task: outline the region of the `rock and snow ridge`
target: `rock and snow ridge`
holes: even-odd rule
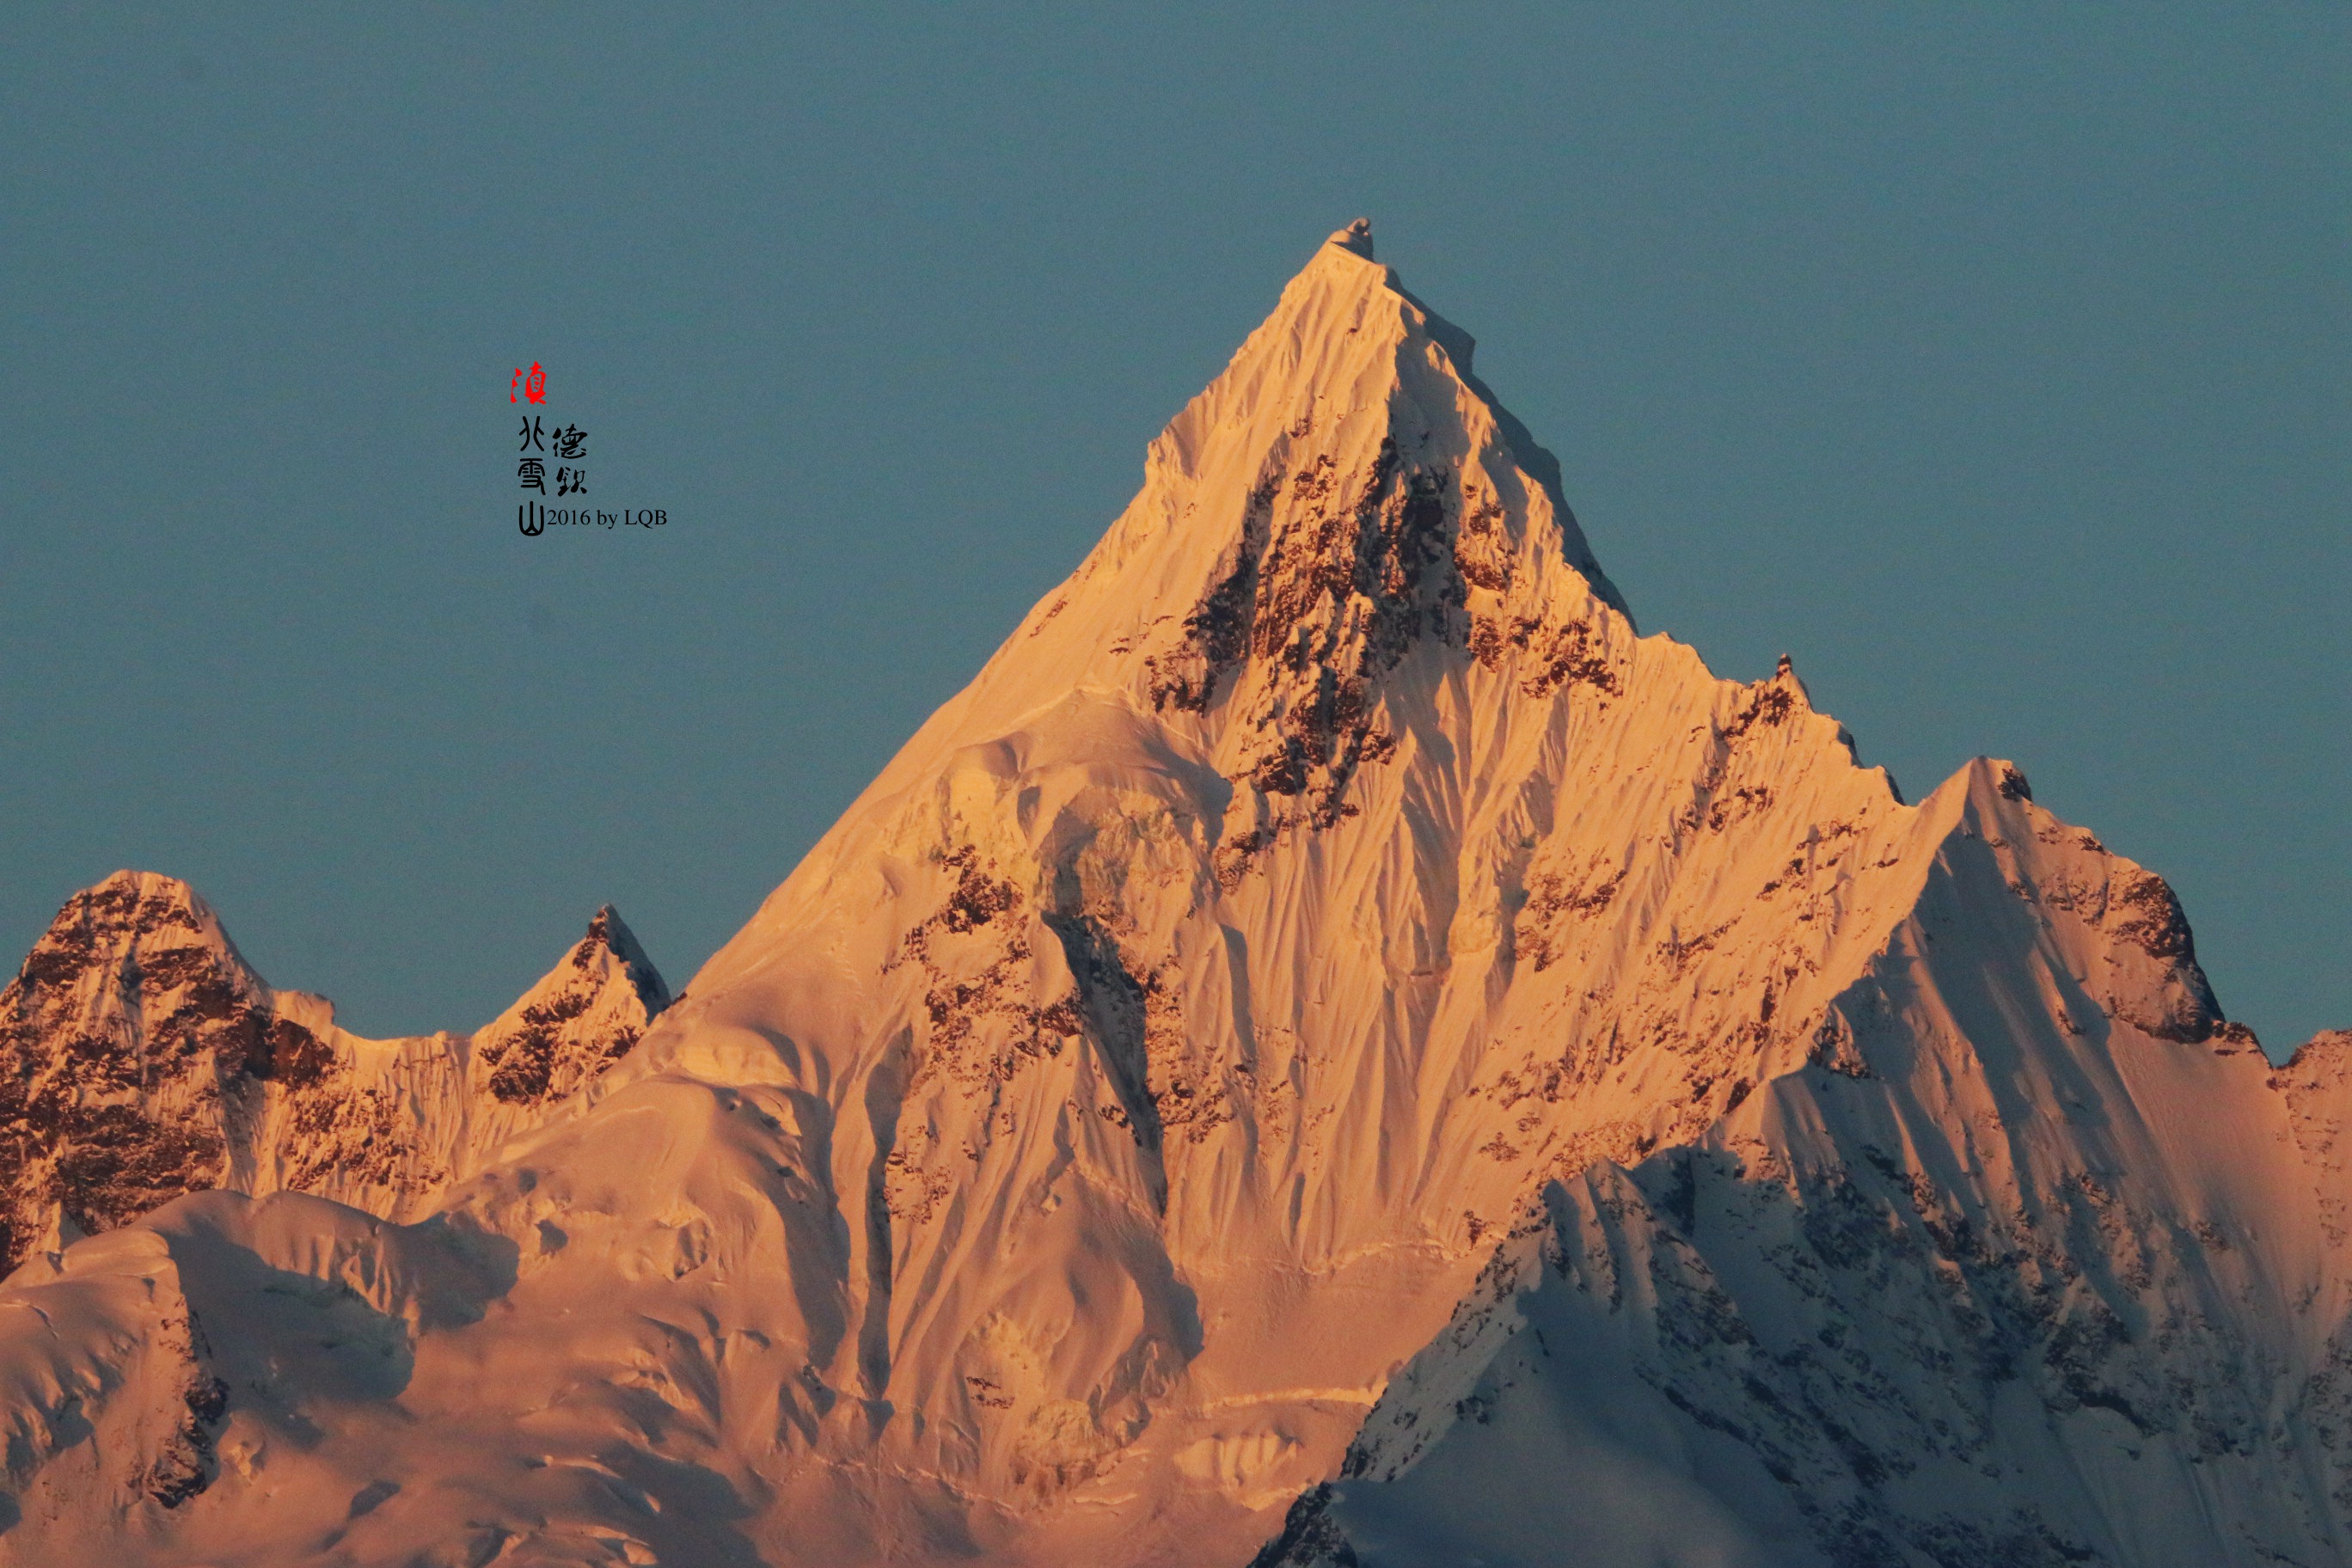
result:
[[[596,1077],[629,1048],[669,999],[662,981],[614,910],[603,909],[562,962],[490,1026],[476,1033],[375,1041],[342,1031],[324,997],[272,989],[245,963],[212,910],[184,882],[126,870],[69,899],[0,996],[0,1123],[14,1135],[0,1150],[0,1249],[9,1268],[72,1237],[112,1229],[189,1192],[223,1188],[256,1194],[286,1189],[317,1193],[394,1219],[430,1211],[444,1187]]]
[[[1715,679],[1686,646],[1637,633],[1561,500],[1557,468],[1470,372],[1472,342],[1404,291],[1359,225],[1322,247],[1221,375],[1150,444],[1142,489],[1095,551],[910,742],[638,1044],[546,1121],[375,1217],[312,1195],[202,1194],[27,1264],[0,1289],[0,1420],[9,1427],[0,1562],[1376,1563],[1554,1562],[1836,1564],[2339,1563],[2352,1542],[2352,1273],[2344,1247],[2352,1048],[2324,1038],[2276,1073],[2215,1005],[2168,888],[2039,807],[2014,766],[1979,761],[1911,806],[1785,668],[1752,685]],[[490,1074],[539,1082],[528,1006]],[[546,1053],[548,1093],[578,1075]]]

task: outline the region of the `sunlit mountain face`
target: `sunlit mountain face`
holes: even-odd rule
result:
[[[613,910],[500,1018],[472,1033],[364,1041],[320,998],[270,988],[184,885],[127,872],[75,897],[0,999],[0,1182],[12,1274],[0,1290],[0,1563],[929,1564],[2328,1564],[2352,1560],[2351,1035],[2322,1036],[2279,1070],[2217,1005],[2168,886],[2038,806],[2018,766],[1981,759],[1909,805],[1788,668],[1753,685],[1715,679],[1687,646],[1638,630],[1569,513],[1557,467],[1472,372],[1472,341],[1407,293],[1360,222],[1322,245],[1223,373],[1150,443],[1138,497],[676,1000]]]

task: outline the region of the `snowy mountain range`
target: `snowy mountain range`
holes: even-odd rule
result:
[[[2352,1561],[2352,1034],[2321,1036],[2279,1069],[2217,1005],[2170,889],[2037,805],[2018,767],[1980,759],[1912,805],[1783,668],[1753,685],[1715,679],[1687,646],[1639,633],[1566,509],[1557,467],[1472,373],[1472,341],[1407,293],[1359,223],[1324,244],[1223,374],[1150,444],[1137,499],[674,1002],[613,910],[515,1007],[476,1034],[375,1043],[339,1030],[324,1000],[265,985],[184,885],[127,872],[74,898],[0,999],[0,1178],[12,1274],[0,1289],[0,1563],[1339,1564],[2336,1564]]]

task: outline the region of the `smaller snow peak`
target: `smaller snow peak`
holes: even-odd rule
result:
[[[559,964],[503,1014],[472,1037],[471,1069],[478,1086],[502,1103],[528,1108],[550,1104],[588,1085],[635,1045],[646,1025],[671,1003],[666,984],[614,908],[606,904],[593,918],[586,933]]]
[[[210,910],[184,881],[153,873],[121,870],[68,898],[27,956],[16,980],[20,989],[69,990],[89,972],[123,970],[128,983],[137,984],[137,953],[183,948],[205,949],[222,962],[240,989],[257,987]]]
[[[125,869],[114,872],[97,884],[74,895],[60,910],[53,926],[72,922],[92,930],[140,934],[173,926],[194,931],[202,929],[205,906],[189,884],[167,875]]]
[[[593,968],[598,952],[609,952],[623,970],[649,1016],[659,1013],[671,1000],[667,984],[614,906],[606,904],[598,908],[581,943],[576,945],[570,958],[572,968],[586,971]]]
[[[571,961],[575,968],[587,968],[595,952],[600,949],[610,950],[614,945],[614,934],[616,929],[622,932],[625,940],[628,933],[614,905],[606,904],[600,907],[590,921],[582,942],[575,949]]]
[[[1347,226],[1332,234],[1327,241],[1328,245],[1344,249],[1369,261],[1375,259],[1371,226],[1369,218],[1358,217]]]
[[[332,1049],[308,1027],[275,1014],[268,988],[241,961],[213,912],[185,883],[166,876],[124,871],[73,896],[28,954],[14,983],[0,990],[0,1118],[10,1135],[9,1158],[0,1162],[0,1267],[14,1267],[32,1249],[69,1235],[105,1232],[187,1192],[220,1184],[234,1139],[247,1130],[266,1083],[286,1091],[315,1086],[335,1065]]]

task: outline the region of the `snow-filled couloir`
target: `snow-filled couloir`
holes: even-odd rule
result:
[[[1751,685],[1715,679],[1685,645],[1638,634],[1562,501],[1556,467],[1471,374],[1471,341],[1406,294],[1358,224],[1322,247],[1223,373],[1150,447],[1142,490],[1086,561],[917,735],[626,1058],[602,1073],[548,1067],[546,1090],[580,1089],[396,1226],[309,1196],[203,1194],[26,1265],[0,1295],[0,1417],[14,1424],[0,1559],[528,1562],[1146,1563],[1542,1562],[1731,1563],[2342,1561],[2346,1426],[2341,1050],[2283,1080],[2215,1005],[2166,884],[2038,808],[2014,766],[1982,761],[1909,806],[1786,668]]]

